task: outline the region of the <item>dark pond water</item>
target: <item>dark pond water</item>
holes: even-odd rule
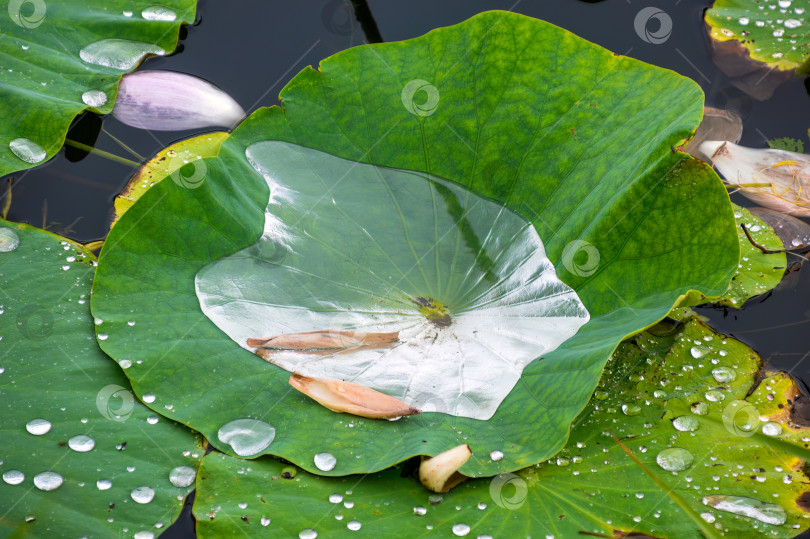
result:
[[[437,27],[455,24],[477,13],[493,9],[510,10],[552,22],[610,50],[675,71],[700,83],[709,105],[736,110],[744,119],[743,146],[764,147],[768,138],[789,137],[806,140],[810,117],[810,99],[803,80],[797,78],[782,85],[768,102],[754,101],[732,86],[712,62],[709,42],[701,16],[712,0],[658,0],[655,4],[672,19],[672,33],[662,44],[645,43],[634,30],[634,19],[640,10],[651,5],[647,0],[508,0],[411,0],[404,2],[369,0],[369,7],[383,41],[394,41],[417,37]],[[183,31],[181,50],[172,56],[148,59],[142,67],[191,73],[213,82],[234,97],[248,112],[277,103],[278,92],[300,70],[336,52],[367,42],[367,35],[355,18],[348,0],[309,0],[305,2],[221,1],[200,0],[198,24]],[[39,225],[82,242],[103,238],[107,232],[113,197],[123,188],[134,170],[91,154],[77,161],[71,150],[36,169],[13,175],[13,198],[8,219]],[[749,344],[773,366],[790,372],[806,386],[810,379],[810,301],[810,269],[790,274],[774,292],[751,302],[741,310],[700,309],[714,327]],[[111,137],[118,138],[143,157],[151,156],[162,148],[193,133],[148,132],[127,127],[111,117],[100,119],[89,115],[69,136],[121,156],[130,157]],[[184,517],[162,537],[194,537],[194,527],[187,507]],[[731,196],[740,205],[750,205],[743,197]],[[672,226],[690,226],[687,222]]]

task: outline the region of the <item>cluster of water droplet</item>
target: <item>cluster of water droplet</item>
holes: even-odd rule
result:
[[[777,43],[781,43],[787,40],[791,51],[796,51],[800,44],[803,33],[801,29],[805,22],[804,18],[805,8],[800,6],[793,6],[793,0],[779,0],[775,2],[760,2],[756,4],[757,11],[751,10],[747,15],[736,17],[726,15],[726,20],[739,24],[743,29],[738,31],[740,37],[747,39],[751,37],[752,42],[759,42],[762,38],[759,32],[755,32],[750,28],[767,28],[770,35],[775,38]],[[737,36],[737,32],[729,28],[719,28],[720,34],[729,38]],[[776,51],[770,54],[773,59],[778,60],[784,56],[784,52]],[[762,47],[756,47],[754,51],[761,52]]]

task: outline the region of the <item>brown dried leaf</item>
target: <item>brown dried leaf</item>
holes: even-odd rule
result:
[[[383,333],[372,333],[348,331],[324,330],[311,332],[279,335],[271,338],[252,338],[247,340],[248,347],[278,350],[324,350],[389,347],[398,341],[399,332]]]
[[[384,419],[417,414],[421,412],[417,409],[391,396],[361,385],[343,381],[323,378],[307,377],[294,372],[289,380],[290,385],[332,411],[340,413],[347,413],[363,417]]]

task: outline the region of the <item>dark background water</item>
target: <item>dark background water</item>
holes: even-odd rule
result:
[[[713,63],[702,14],[712,0],[612,0],[596,1],[570,0],[409,0],[405,2],[369,0],[368,4],[383,41],[395,41],[416,37],[438,27],[455,24],[479,12],[495,9],[510,10],[551,22],[612,51],[675,71],[696,81],[705,90],[707,105],[736,110],[744,119],[743,146],[765,147],[767,138],[790,137],[807,141],[807,130],[810,125],[810,99],[803,80],[798,77],[783,84],[767,102],[754,101],[735,88]],[[308,0],[304,2],[226,1],[199,0],[198,23],[184,30],[179,51],[171,56],[147,59],[142,68],[171,70],[193,74],[213,82],[236,99],[247,112],[278,103],[278,92],[301,69],[337,52],[367,42],[367,34],[356,19],[349,0]],[[7,219],[31,223],[83,242],[104,238],[108,230],[113,198],[126,184],[134,169],[91,154],[72,162],[82,154],[72,150],[33,170],[13,175],[13,199]],[[752,346],[772,366],[792,373],[804,388],[810,379],[810,302],[810,269],[789,274],[774,292],[752,301],[740,310],[700,309],[715,328]],[[128,127],[111,117],[86,116],[68,136],[124,157],[132,158],[107,133],[120,140],[144,157],[149,157],[171,143],[196,133],[149,132]],[[641,9],[654,4],[672,19],[672,32],[663,44],[646,43],[634,30],[634,18]],[[193,537],[194,526],[187,506],[183,516],[162,537]],[[751,205],[739,195],[731,195],[736,204]],[[686,221],[672,226],[690,226]]]

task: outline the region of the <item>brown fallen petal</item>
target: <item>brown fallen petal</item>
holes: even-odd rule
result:
[[[347,413],[363,417],[385,419],[421,413],[417,409],[391,396],[361,385],[333,379],[309,377],[293,373],[289,380],[290,385],[332,411],[340,413]]]
[[[424,459],[420,464],[419,473],[420,480],[425,487],[434,492],[447,492],[455,486],[468,478],[457,471],[473,455],[467,444],[463,444],[443,452],[433,457]]]
[[[311,332],[279,335],[275,337],[262,339],[258,338],[251,338],[247,340],[247,346],[254,348],[261,348],[281,350],[302,350],[345,349],[365,347],[376,348],[390,346],[398,341],[399,332],[383,333],[373,333],[349,331],[323,330]]]

